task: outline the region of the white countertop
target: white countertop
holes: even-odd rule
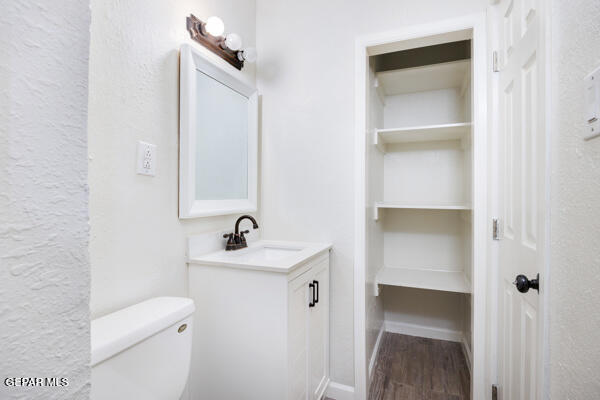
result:
[[[288,273],[294,270],[297,266],[323,252],[330,249],[332,245],[328,243],[318,243],[302,242],[280,241],[262,240],[249,244],[247,248],[232,251],[220,250],[201,255],[190,257],[188,261],[191,267],[195,264],[219,266],[234,268],[248,269],[273,272]]]

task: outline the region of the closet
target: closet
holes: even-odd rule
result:
[[[473,157],[473,87],[472,40],[467,32],[461,40],[431,41],[427,45],[368,56],[366,174],[366,280],[373,289],[367,292],[367,360],[372,359],[368,369],[372,369],[378,346],[376,327],[383,331],[460,343],[469,369],[471,364],[472,344],[473,206]]]

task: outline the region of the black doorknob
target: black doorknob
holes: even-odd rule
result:
[[[515,280],[514,284],[516,285],[518,291],[522,293],[527,293],[531,289],[536,289],[539,293],[539,275],[538,273],[536,279],[529,280],[525,275],[518,275]]]

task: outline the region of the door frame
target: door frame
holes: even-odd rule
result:
[[[368,51],[376,46],[387,51],[401,50],[395,44],[413,39],[421,45],[427,45],[427,37],[472,29],[473,51],[472,57],[473,67],[473,184],[473,223],[472,328],[472,399],[484,399],[490,391],[485,389],[487,364],[486,324],[489,317],[487,302],[487,224],[489,217],[487,199],[488,164],[486,160],[487,155],[488,125],[487,107],[488,73],[490,66],[487,61],[487,40],[486,13],[476,13],[457,18],[406,27],[396,30],[359,36],[355,43],[355,118],[354,219],[355,227],[354,246],[355,250],[354,271],[354,349],[355,379],[354,396],[355,400],[366,400],[368,385],[366,345],[366,223],[368,205],[366,201],[366,156],[367,112],[368,56],[373,55]]]

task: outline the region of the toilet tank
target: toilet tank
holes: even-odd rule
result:
[[[148,400],[179,400],[183,392],[188,378],[191,355],[194,304],[191,299],[174,297],[161,297],[151,299],[94,320],[91,324],[91,357],[92,375],[91,400],[143,399]]]

